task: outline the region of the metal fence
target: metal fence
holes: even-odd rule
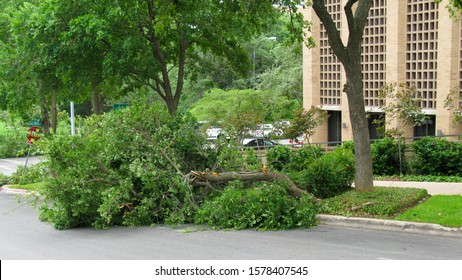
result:
[[[462,142],[462,134],[457,134],[455,135],[446,135],[430,136],[408,137],[401,137],[399,138],[403,141],[405,145],[409,145],[413,143],[415,141],[424,138],[428,137],[433,138],[437,138],[446,139],[450,141],[458,142]],[[319,146],[325,149],[331,149],[341,145],[345,143],[351,142],[353,141],[331,141],[329,142],[316,142],[304,143],[301,145],[294,145],[293,148],[297,148],[302,147],[305,145],[312,145]],[[382,140],[380,139],[371,139],[370,142],[372,144],[377,141]]]

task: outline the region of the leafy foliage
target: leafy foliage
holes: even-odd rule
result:
[[[229,186],[224,190],[223,194],[210,201],[207,201],[198,211],[195,218],[195,222],[199,224],[207,224],[214,227],[221,228],[230,228],[239,229],[252,228],[264,230],[297,228],[302,227],[307,228],[316,225],[316,215],[314,207],[311,201],[312,197],[306,195],[300,199],[296,199],[288,196],[284,188],[277,185],[266,183],[259,184],[257,189],[243,189],[241,182],[231,182]]]
[[[349,150],[338,148],[333,151],[324,155],[310,165],[305,173],[305,179],[307,183],[307,190],[319,198],[323,198],[332,197],[351,189],[352,184],[354,180],[354,156]]]
[[[301,135],[305,135],[307,137],[311,137],[314,133],[314,129],[324,121],[327,117],[327,112],[319,109],[316,107],[312,106],[308,111],[301,109],[295,112],[294,116],[289,127],[285,131],[286,136],[291,139],[295,139]]]
[[[2,143],[0,146],[0,158],[5,158],[16,157],[22,155],[27,152],[27,148],[28,148],[26,143],[25,132],[16,130],[12,130],[8,132],[0,134],[0,143]]]
[[[413,142],[412,146],[414,153],[412,164],[413,173],[424,175],[449,175],[462,176],[462,163],[460,159],[462,156],[462,144],[460,143],[453,142],[443,138],[437,138],[425,137]]]
[[[419,94],[415,85],[410,85],[403,83],[400,84],[396,83],[389,83],[380,89],[379,96],[381,99],[380,108],[387,114],[388,125],[393,121],[398,121],[397,127],[393,129],[389,129],[385,134],[392,136],[401,136],[403,133],[402,129],[407,126],[421,125],[428,117],[423,112],[420,105],[422,99]]]
[[[404,153],[405,149],[405,144],[398,145],[398,141],[404,141],[391,138],[384,138],[374,142],[371,147],[373,163],[374,173],[376,175],[391,175],[404,173],[405,167]],[[401,149],[401,153],[399,153],[399,149]]]
[[[269,166],[273,169],[278,171],[282,171],[287,164],[291,161],[291,157],[293,153],[291,148],[287,146],[277,146],[267,151],[266,156],[267,161]]]
[[[306,190],[319,198],[331,197],[350,189],[354,178],[354,158],[353,154],[350,150],[340,147],[331,152],[324,154],[321,147],[309,145],[294,151],[287,147],[276,147],[267,152],[267,160],[270,167],[283,172],[287,174],[296,185]]]
[[[206,148],[202,148],[205,140],[201,135],[196,133],[194,119],[187,116],[179,115],[173,118],[157,106],[133,105],[128,109],[122,110],[102,116],[93,116],[86,121],[86,129],[80,136],[72,137],[58,135],[49,141],[45,156],[47,167],[51,175],[41,193],[44,199],[41,209],[41,218],[52,223],[57,229],[69,228],[81,225],[91,225],[100,228],[116,225],[138,226],[164,222],[180,222],[190,221],[195,206],[193,190],[183,181],[183,172],[195,169],[201,170],[210,164],[209,160],[215,161],[213,152],[209,154]]]
[[[192,114],[196,116],[199,121],[206,121],[221,125],[230,132],[239,140],[252,131],[256,129],[257,125],[266,122],[272,122],[276,120],[287,119],[291,117],[293,110],[299,106],[297,102],[289,99],[281,94],[267,91],[241,90],[234,90],[226,91],[218,89],[213,89],[205,94],[205,96],[194,104],[191,110]]]

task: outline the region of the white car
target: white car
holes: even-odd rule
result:
[[[228,137],[227,133],[221,128],[213,127],[211,127],[206,130],[207,140],[215,140],[221,137]]]
[[[267,136],[271,133],[273,132],[274,128],[272,124],[262,124],[258,125],[256,130],[252,132],[252,135],[255,137],[263,137]]]

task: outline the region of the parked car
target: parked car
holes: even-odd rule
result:
[[[256,137],[252,138],[245,138],[242,142],[242,146],[245,148],[252,148],[257,150],[261,150],[265,149],[272,148],[279,145],[279,144],[275,142],[264,137]]]
[[[229,138],[226,132],[221,128],[213,127],[209,127],[211,128],[206,129],[206,133],[208,141],[209,140],[216,140],[221,137],[224,137]]]
[[[261,124],[257,125],[257,130],[251,132],[252,136],[257,137],[262,137],[267,136],[271,133],[272,133],[274,128],[272,124]]]

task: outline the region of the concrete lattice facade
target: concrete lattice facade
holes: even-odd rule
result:
[[[453,114],[444,106],[447,95],[453,90],[462,88],[462,32],[460,20],[451,18],[445,6],[436,4],[433,0],[374,0],[364,32],[362,51],[362,63],[365,107],[372,115],[381,113],[380,105],[384,101],[379,98],[379,91],[386,83],[410,83],[416,87],[422,111],[431,118],[421,127],[408,127],[404,129],[406,137],[429,135],[458,135],[462,133],[462,124],[453,124]],[[342,89],[347,80],[342,66],[329,47],[327,35],[313,10],[308,9],[304,12],[307,19],[313,22],[311,35],[315,40],[317,47],[311,49],[305,48],[303,57],[304,71],[304,81],[303,92],[305,109],[315,105],[330,113],[329,121],[318,127],[311,141],[318,142],[353,140],[346,97]],[[347,42],[348,30],[343,8],[347,0],[324,0],[341,34],[342,41]],[[387,118],[387,129],[398,124]],[[375,138],[373,124],[370,124],[371,138]],[[460,100],[455,100],[456,106],[460,106]]]

